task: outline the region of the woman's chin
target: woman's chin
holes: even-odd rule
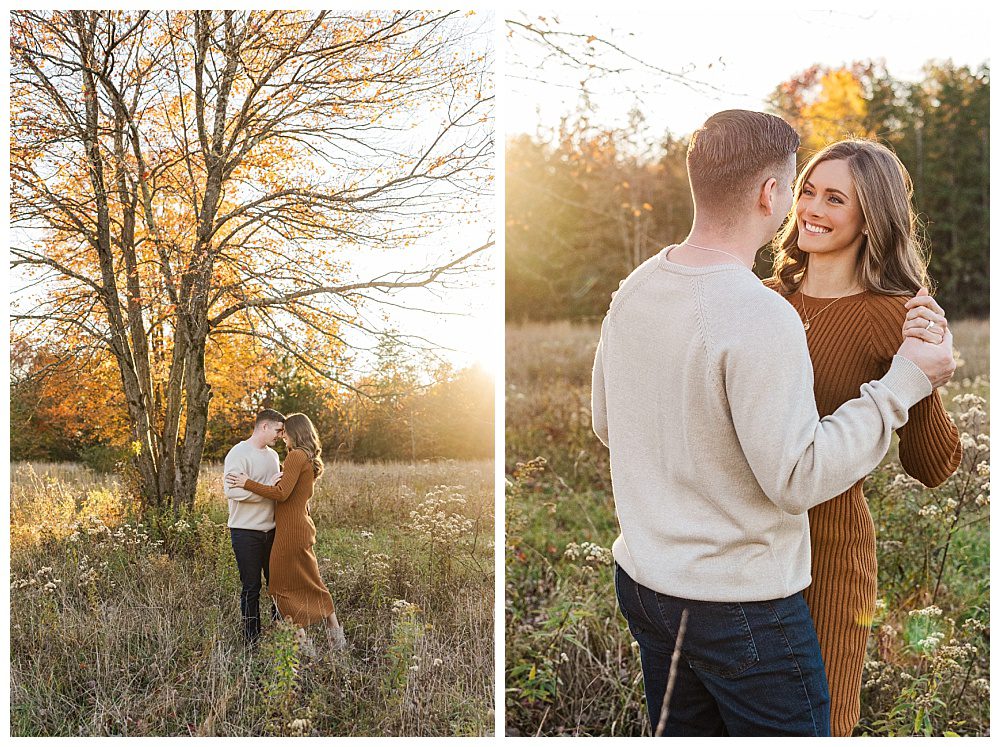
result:
[[[817,237],[802,233],[800,233],[797,244],[799,249],[807,253],[817,253],[822,252],[828,248],[821,237]]]

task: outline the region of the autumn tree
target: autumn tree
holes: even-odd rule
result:
[[[115,386],[118,375],[112,356],[98,354],[86,360],[67,358],[60,348],[53,346],[31,347],[21,340],[11,348],[10,442],[12,459],[73,460],[81,458],[87,449],[113,444],[124,446],[127,442],[128,425],[119,388]]]
[[[779,84],[770,98],[769,105],[771,110],[786,120],[800,135],[802,143],[801,157],[807,159],[815,152],[829,144],[846,136],[873,137],[883,123],[868,116],[875,91],[887,81],[887,74],[881,64],[870,62],[856,62],[848,66],[832,67],[815,65]]]
[[[237,368],[270,353],[288,355],[301,367],[335,380],[350,350],[351,332],[377,332],[362,310],[374,302],[400,303],[397,292],[465,272],[492,243],[488,235],[426,268],[353,277],[343,252],[406,246],[432,235],[448,222],[476,217],[490,188],[492,145],[489,51],[473,19],[455,12],[209,11],[25,11],[11,14],[11,210],[15,233],[12,264],[25,291],[13,311],[13,343],[57,339],[72,356],[100,350],[115,362],[145,499],[152,505],[191,506],[214,392],[207,361],[223,337],[231,341],[231,362]]]

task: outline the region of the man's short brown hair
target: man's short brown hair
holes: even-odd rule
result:
[[[779,117],[765,113],[734,109],[715,113],[692,135],[687,152],[687,163],[690,186],[697,208],[712,214],[731,213],[741,209],[765,178],[778,175],[764,173],[770,170],[783,167],[789,156],[797,151],[800,140],[794,129]]]
[[[255,428],[264,422],[269,421],[280,423],[285,423],[285,417],[278,411],[271,409],[263,409],[257,414],[255,422]]]

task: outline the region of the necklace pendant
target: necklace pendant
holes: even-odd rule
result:
[[[809,330],[811,325],[809,320],[807,320],[803,322],[804,331],[808,331]]]

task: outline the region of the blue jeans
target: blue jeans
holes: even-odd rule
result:
[[[246,642],[253,643],[260,637],[261,629],[259,599],[262,588],[261,577],[263,573],[264,582],[269,582],[269,558],[276,530],[264,531],[236,528],[230,528],[231,540],[238,568],[242,586],[240,600],[243,634]],[[278,616],[272,600],[272,620],[276,620]]]
[[[671,662],[683,609],[689,610],[663,736],[753,736],[778,735],[830,736],[830,700],[823,662],[810,613],[801,593],[782,599],[757,602],[732,603],[692,601],[658,593],[637,583],[617,565],[615,583],[619,607],[640,650],[648,713],[655,734],[668,682]]]

